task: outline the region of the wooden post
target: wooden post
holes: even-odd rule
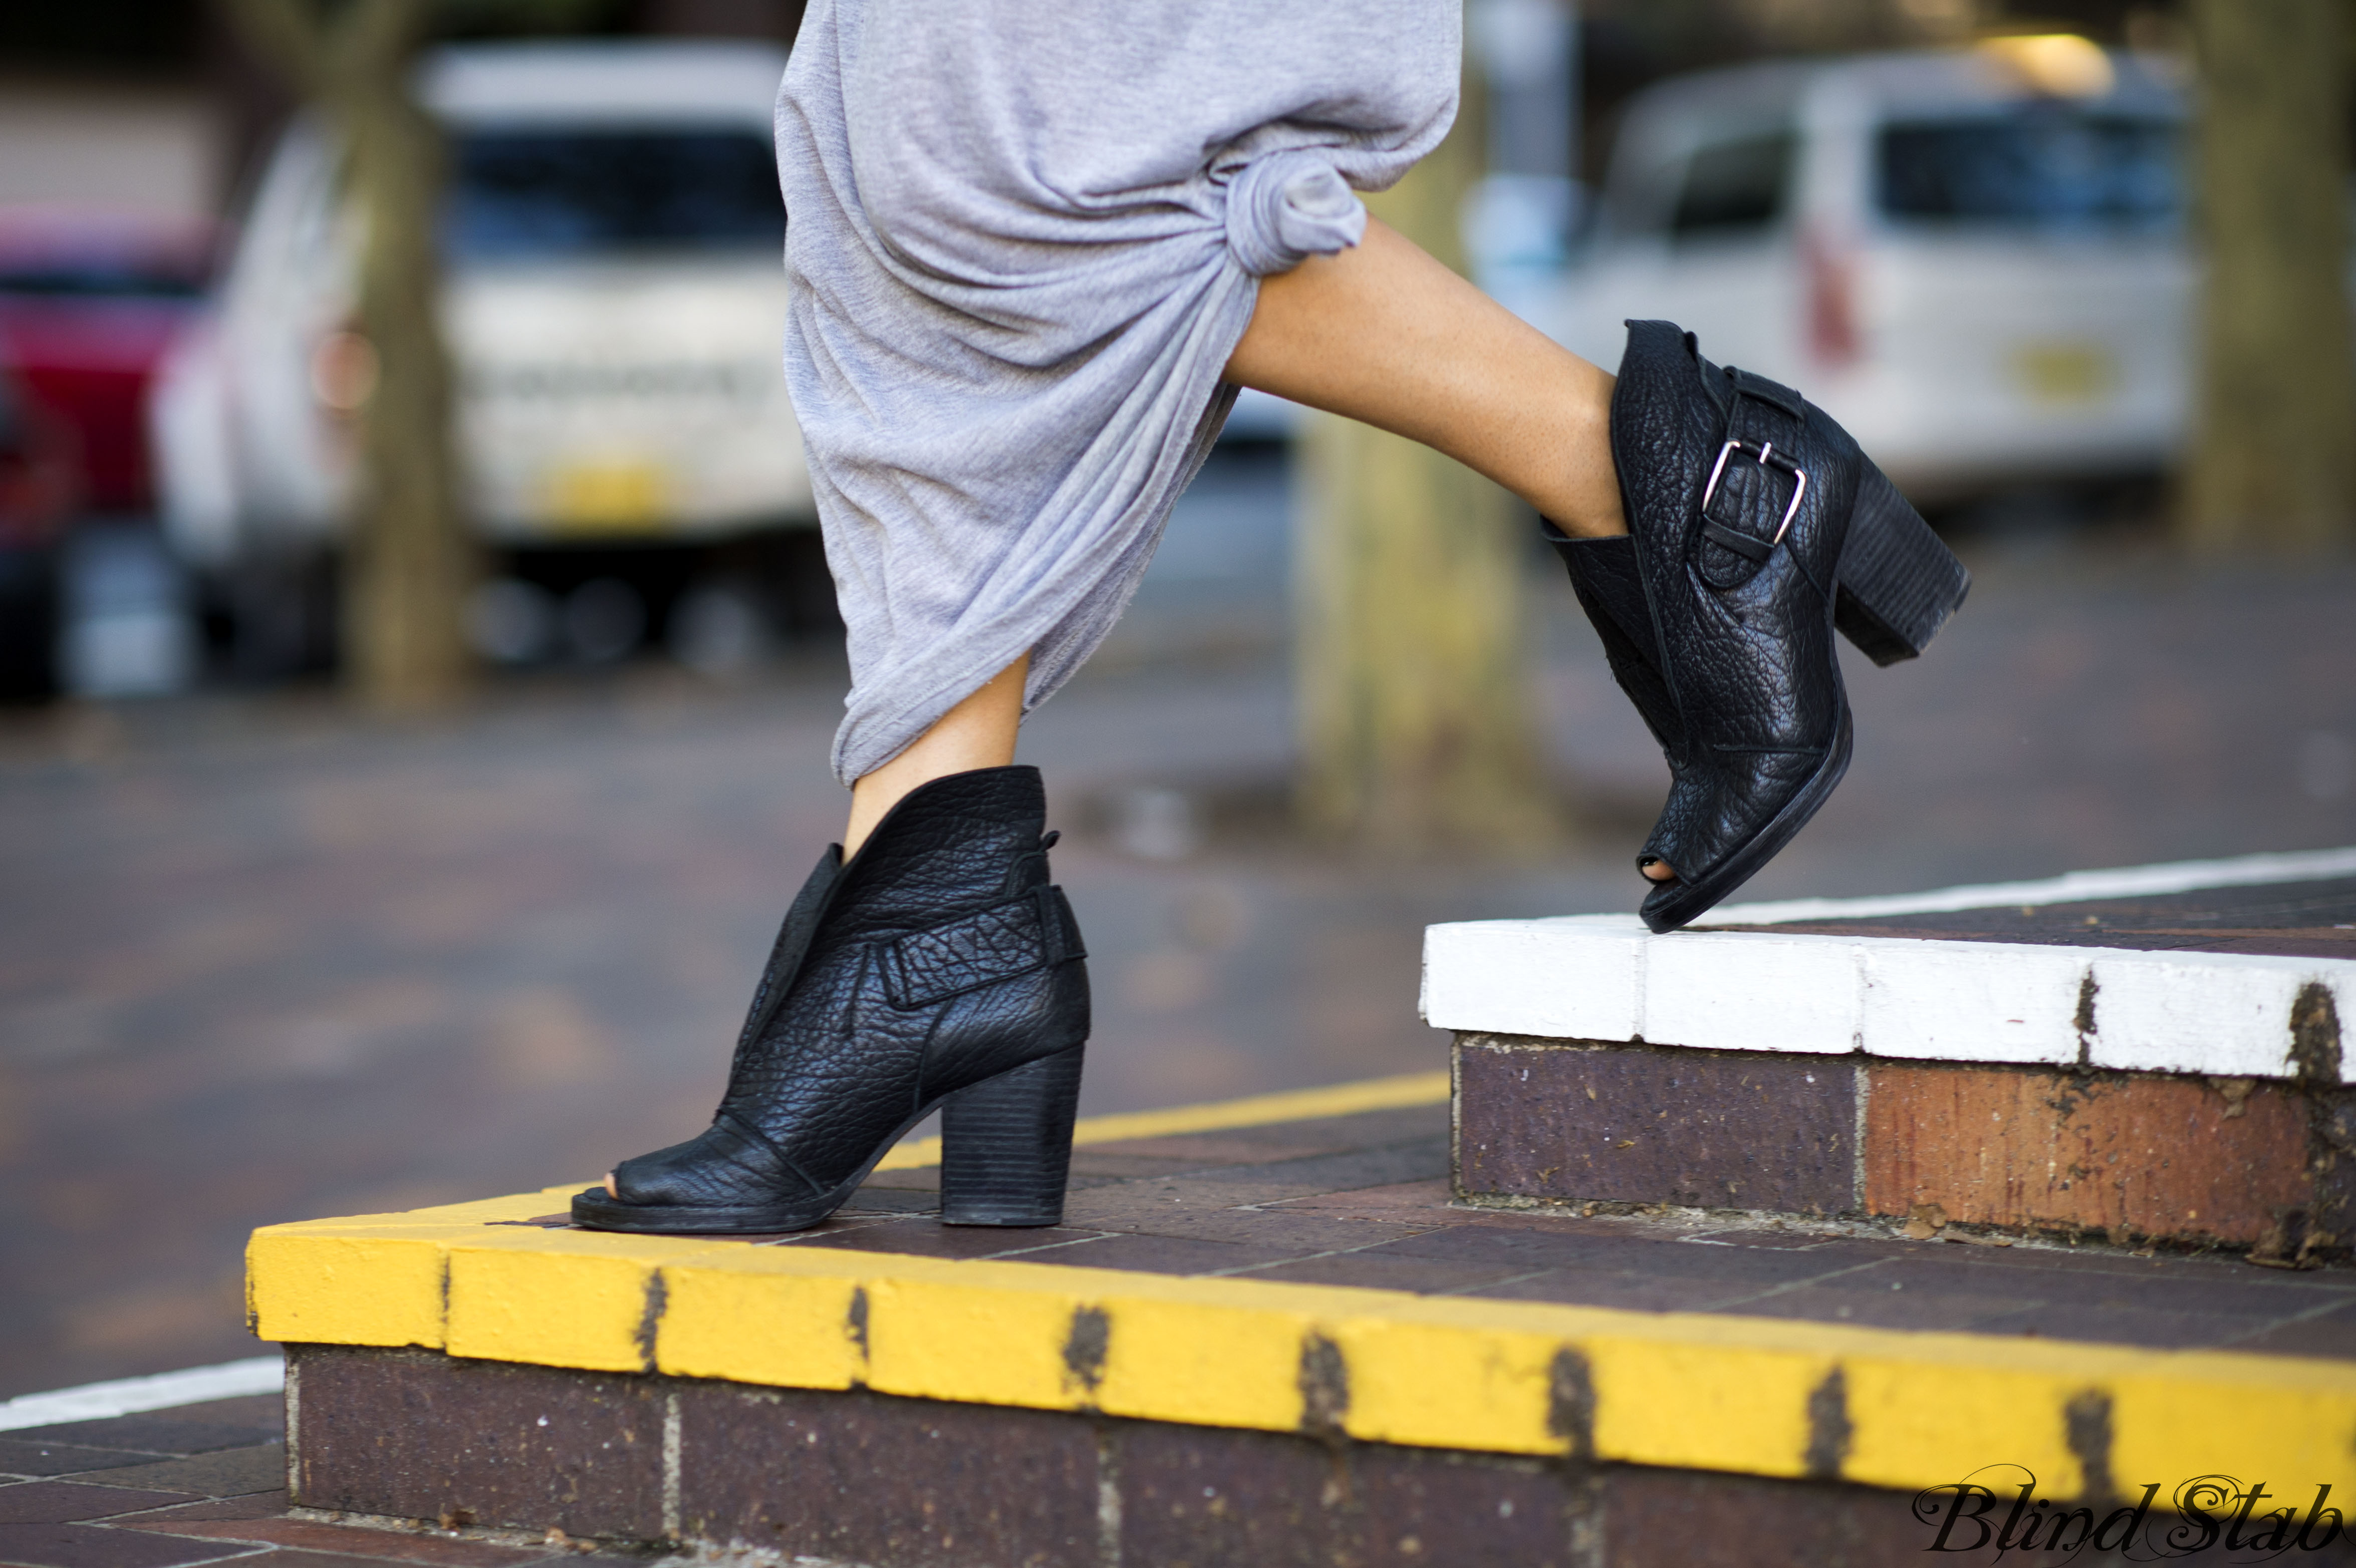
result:
[[[304,0],[236,0],[235,12],[260,53],[277,63],[334,125],[344,149],[346,183],[365,232],[359,273],[359,330],[374,354],[374,384],[360,409],[361,472],[343,564],[342,667],[350,688],[376,705],[412,710],[444,703],[463,690],[473,670],[463,626],[465,603],[477,569],[474,542],[458,517],[451,435],[451,371],[438,321],[438,238],[443,149],[437,128],[408,95],[409,77],[428,21],[428,0],[350,0],[325,20]]]
[[[2356,542],[2356,355],[2349,306],[2346,171],[2350,63],[2344,0],[2193,0],[2190,8],[2200,67],[2195,225],[2203,266],[2194,436],[2181,497],[2181,532],[2190,547],[2211,552],[2254,546],[2307,551]]]
[[[1318,837],[1382,853],[1528,851],[1562,836],[1547,799],[1527,678],[1523,596],[1526,519],[1503,489],[1424,446],[1336,416],[1313,414],[1301,444],[1303,507],[1296,564],[1296,668],[1301,757],[1295,800],[1303,826]],[[1369,209],[1451,266],[1463,271],[1459,205],[1481,171],[1482,127],[1472,102],[1450,136],[1391,190],[1367,198]]]

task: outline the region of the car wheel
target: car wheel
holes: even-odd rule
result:
[[[48,548],[0,549],[0,703],[42,703],[54,697],[58,691],[57,650],[59,595],[55,553]]]

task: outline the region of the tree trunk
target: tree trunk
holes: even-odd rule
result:
[[[439,224],[444,153],[437,126],[409,97],[409,79],[427,25],[428,0],[352,0],[324,12],[313,0],[229,0],[233,14],[256,52],[275,64],[329,120],[344,146],[346,188],[362,220],[358,328],[374,355],[374,376],[359,410],[361,464],[343,560],[342,668],[348,686],[374,704],[402,710],[434,706],[459,693],[473,671],[462,617],[477,571],[477,551],[457,510],[451,433],[451,372],[439,326]]]
[[[1445,848],[1502,853],[1544,845],[1560,837],[1545,788],[1526,671],[1522,510],[1495,485],[1423,446],[1333,415],[1315,414],[1301,445],[1305,499],[1297,557],[1297,675],[1301,760],[1296,803],[1305,827],[1319,836],[1379,852],[1410,854]],[[1458,205],[1481,171],[1482,129],[1471,102],[1448,139],[1390,191],[1368,198],[1369,209],[1451,266],[1463,271]]]
[[[2183,489],[2181,527],[2188,544],[2206,552],[2254,547],[2310,551],[2356,542],[2356,354],[2349,308],[2346,164],[2348,54],[2344,0],[2191,0],[2200,67],[2196,224],[2204,269],[2194,442]]]
[[[347,681],[366,701],[394,709],[418,709],[448,701],[463,689],[472,670],[462,618],[476,572],[475,551],[457,512],[451,435],[451,372],[438,318],[440,274],[437,242],[444,153],[438,129],[408,95],[408,81],[421,28],[422,0],[362,0],[339,30],[331,101],[348,148],[348,177],[365,231],[359,306],[361,333],[377,352],[378,382],[362,413],[362,486],[346,556],[343,646]]]
[[[446,702],[465,687],[472,666],[463,628],[464,607],[476,575],[475,551],[457,512],[451,435],[451,371],[439,328],[438,229],[443,150],[436,128],[406,94],[409,50],[389,59],[359,62],[339,114],[349,145],[349,180],[366,231],[359,294],[360,329],[378,355],[378,383],[363,412],[363,489],[347,552],[344,650],[348,680],[363,697],[384,707],[418,708]],[[371,0],[377,5],[413,5],[416,0]]]

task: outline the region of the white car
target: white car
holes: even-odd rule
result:
[[[547,627],[584,571],[597,575],[589,632],[609,652],[695,580],[697,548],[815,524],[809,479],[779,369],[787,300],[771,119],[786,55],[770,45],[632,43],[468,46],[437,52],[420,70],[418,94],[449,138],[442,323],[454,362],[463,510],[498,555],[537,564],[488,596],[487,652],[532,654],[531,595],[547,599]],[[325,554],[346,522],[355,468],[349,406],[365,384],[367,350],[350,336],[358,261],[354,218],[339,190],[337,147],[315,120],[287,132],[262,176],[210,319],[166,369],[152,411],[167,528],[187,559],[230,586],[230,604],[284,596],[290,566]],[[669,562],[648,575],[614,563],[639,558]]]
[[[2129,475],[2163,467],[2186,428],[2193,275],[2183,232],[2184,101],[2166,61],[2110,53],[2075,37],[2055,36],[1955,50],[1768,63],[1687,76],[1652,88],[1628,106],[1592,229],[1545,325],[1569,347],[1608,367],[1617,363],[1624,318],[1669,318],[1696,332],[1707,357],[1795,385],[1840,421],[1912,496],[1935,501],[2008,481]]]

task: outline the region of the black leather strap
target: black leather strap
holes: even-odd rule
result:
[[[1084,955],[1076,921],[1061,888],[1044,884],[1028,894],[879,946],[876,959],[894,1005],[907,1009],[922,1007]]]
[[[1740,369],[1730,367],[1727,371],[1738,394],[1775,407],[1795,422],[1805,423],[1804,399],[1794,389]]]
[[[1061,886],[1051,885],[1039,889],[1046,923],[1049,948],[1048,961],[1052,965],[1087,957],[1086,950],[1076,918]]]
[[[1795,390],[1746,371],[1730,367],[1725,371],[1736,396],[1728,403],[1727,435],[1763,446],[1786,444],[1797,427],[1804,426],[1805,414],[1804,401]]]
[[[1783,510],[1776,493],[1788,494],[1789,476],[1770,481],[1764,476],[1741,473],[1742,466],[1758,464],[1757,450],[1787,444],[1805,424],[1805,403],[1797,391],[1744,370],[1730,367],[1724,371],[1736,396],[1727,402],[1727,438],[1750,443],[1749,450],[1728,453],[1719,491],[1701,518],[1701,539],[1735,554],[1754,568],[1764,565],[1772,554],[1772,541]],[[1730,585],[1723,575],[1712,580]],[[1735,567],[1741,577],[1749,573]]]
[[[1730,529],[1705,516],[1701,531],[1704,538],[1758,564],[1764,564],[1773,553],[1768,541]]]

